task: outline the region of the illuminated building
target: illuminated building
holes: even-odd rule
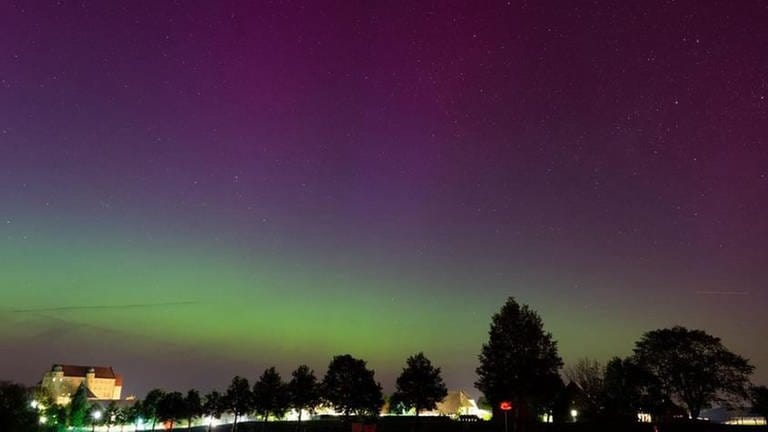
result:
[[[92,400],[117,400],[121,399],[122,383],[122,377],[116,374],[111,367],[98,367],[71,365],[57,365],[43,375],[41,386],[49,391],[56,403],[64,405],[68,404],[79,386],[84,383],[88,391],[88,398]]]

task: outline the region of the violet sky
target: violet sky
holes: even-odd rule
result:
[[[676,324],[705,329],[757,364],[756,382],[768,381],[768,148],[768,3],[745,1],[556,1],[466,2],[7,1],[0,5],[0,223],[0,377],[32,383],[53,363],[108,364],[124,374],[127,392],[141,395],[153,386],[174,389],[225,387],[234,374],[254,378],[274,363],[285,376],[299,363],[308,363],[321,375],[332,355],[348,352],[367,360],[388,390],[407,356],[421,350],[443,368],[449,387],[473,391],[474,371],[490,318],[510,295],[539,311],[567,363],[585,355],[602,360],[629,353],[642,332]]]

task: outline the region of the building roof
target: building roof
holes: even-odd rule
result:
[[[98,397],[91,389],[86,386],[85,389],[87,393],[87,398],[90,399],[98,399]]]
[[[116,379],[116,375],[111,367],[97,366],[89,366],[71,365],[57,364],[52,367],[52,371],[56,371],[60,368],[64,375],[70,377],[85,377],[88,372],[92,370],[95,374],[96,378]]]
[[[455,414],[464,408],[476,408],[476,404],[471,399],[467,393],[462,390],[456,391],[449,391],[446,396],[441,402],[437,403],[437,411],[443,414]]]

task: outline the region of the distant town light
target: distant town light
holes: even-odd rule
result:
[[[42,424],[46,424],[47,422],[47,417],[45,416],[41,416],[39,419],[39,423]]]
[[[642,412],[638,412],[637,414],[638,422],[643,423],[650,423],[652,422],[652,418],[650,414]]]
[[[573,421],[576,421],[578,415],[578,411],[575,409],[571,409],[570,413],[573,419]]]
[[[92,413],[92,418],[95,420],[100,420],[102,417],[102,412],[97,410]]]
[[[39,402],[37,400],[33,400],[30,402],[30,406],[34,409],[37,409],[39,405]]]

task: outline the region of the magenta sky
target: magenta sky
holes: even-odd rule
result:
[[[369,359],[387,388],[406,355],[418,347],[444,366],[451,387],[472,388],[476,359],[490,316],[510,294],[540,311],[568,361],[587,354],[600,359],[627,354],[642,331],[675,324],[706,329],[757,364],[756,380],[768,381],[768,293],[768,6],[762,1],[594,2],[124,2],[6,2],[0,6],[0,291],[0,347],[0,376],[32,382],[51,362],[108,363],[133,376],[136,393],[158,382],[167,387],[221,386],[235,373],[256,377],[264,367],[277,363],[285,373],[304,360],[322,372],[331,354],[349,352]],[[55,307],[134,304],[188,300],[202,306],[159,313],[138,309],[118,319],[83,310],[37,313],[17,312]],[[350,309],[363,310],[349,335],[326,325],[318,308],[340,317]],[[126,342],[108,353],[99,348],[103,337]],[[137,366],[151,345],[154,368]],[[250,304],[252,316],[227,312]],[[214,372],[197,383],[199,367]],[[198,339],[179,335],[189,325]],[[303,310],[299,324],[289,310]]]

